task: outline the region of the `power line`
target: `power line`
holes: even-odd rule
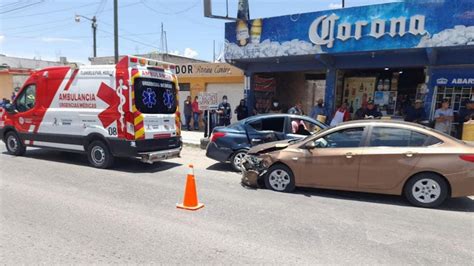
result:
[[[37,29],[29,30],[25,31],[15,32],[12,34],[17,34],[34,33],[45,33],[57,30],[57,29],[66,27],[76,23],[72,21],[71,22],[65,23],[60,24],[52,27],[50,27],[43,29]]]
[[[12,6],[17,6],[23,3],[21,1],[17,1],[19,2],[15,2],[6,4],[0,6],[0,8],[4,8]]]
[[[104,11],[104,9],[107,3],[107,0],[101,0],[101,1],[94,15],[95,16],[97,16]]]
[[[152,11],[158,14],[163,15],[175,15],[177,14],[186,12],[186,11],[191,9],[196,6],[199,2],[199,1],[195,4],[192,6],[183,11],[183,10],[176,12],[168,13],[159,11],[152,7],[151,7],[147,4],[146,4],[144,0],[140,0],[142,5],[143,5]],[[215,26],[203,23],[199,21],[186,16],[182,16],[181,18],[185,19],[193,23],[202,25],[207,27],[220,28]]]
[[[21,26],[17,26],[9,28],[2,28],[3,31],[8,30],[14,29],[13,30],[26,28],[37,27],[51,24],[55,24],[59,22],[68,21],[72,20],[70,16],[69,18],[67,18],[59,20],[49,21],[44,23],[40,23],[32,24]]]
[[[147,4],[145,0],[141,0],[141,3],[146,7],[152,10],[157,13],[167,15],[175,15],[179,14],[184,13],[196,7],[200,2],[200,0],[197,0],[195,3],[188,7],[178,11],[169,12],[165,12],[159,11],[153,8]],[[169,8],[168,10],[170,10]]]
[[[44,2],[44,0],[41,0],[41,1],[33,3],[18,7],[5,11],[0,12],[0,14],[3,14],[19,10],[23,9],[36,5],[40,4]]]
[[[120,31],[128,34],[126,35],[129,36],[134,36],[147,35],[152,34],[154,33],[145,34],[147,33],[141,34],[139,34],[133,33],[123,29],[124,28],[119,28]],[[111,27],[115,26],[111,24],[104,21],[100,21],[101,23]],[[157,31],[156,33],[158,33]]]
[[[158,50],[159,50],[159,47],[155,46],[151,44],[146,43],[129,38],[121,35],[119,35],[119,38],[133,42],[146,46],[154,48]],[[115,35],[111,32],[100,29],[96,29],[99,31],[112,35]]]
[[[69,8],[60,9],[51,11],[38,13],[21,15],[22,16],[15,16],[3,18],[1,19],[6,19],[23,18],[29,18],[35,16],[47,15],[55,13],[63,12],[64,11],[73,10],[84,7],[90,6],[97,5],[97,3],[89,3],[87,4],[75,7]]]
[[[41,26],[46,25],[55,24],[59,22],[68,21],[74,18],[70,17],[67,17],[69,18],[59,19],[60,20],[49,21],[44,23],[40,23],[32,24],[21,26],[17,26],[9,28],[2,28],[3,31],[8,30],[12,30],[23,28],[32,28]],[[140,2],[134,2],[136,3],[126,4],[119,7],[122,8],[140,4]],[[113,9],[106,9],[101,11],[102,13],[107,11],[111,11]],[[94,13],[87,13],[83,15],[87,15],[86,16],[94,15]]]

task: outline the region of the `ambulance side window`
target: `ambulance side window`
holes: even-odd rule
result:
[[[29,110],[35,106],[36,98],[36,85],[32,84],[27,86],[17,98],[16,103],[16,109],[20,112],[24,112]]]

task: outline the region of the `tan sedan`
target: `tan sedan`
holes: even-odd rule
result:
[[[296,187],[310,187],[400,195],[404,195],[414,205],[424,207],[436,207],[450,197],[460,197],[474,195],[474,147],[435,130],[411,123],[381,120],[361,120],[342,124],[296,142],[289,141],[264,144],[252,148],[244,162],[243,181],[248,183],[251,179],[263,178],[266,187],[275,191],[290,192]]]

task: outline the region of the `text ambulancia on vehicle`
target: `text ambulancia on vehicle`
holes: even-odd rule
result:
[[[114,157],[135,157],[146,163],[150,163],[179,156],[182,147],[178,106],[178,81],[174,72],[175,66],[171,64],[143,58],[125,56],[117,65],[83,66],[78,68],[67,66],[45,68],[32,74],[27,80],[12,104],[0,111],[0,136],[5,143],[9,153],[15,155],[24,155],[27,146],[42,147],[87,153],[89,161],[94,167],[106,168],[112,165]]]

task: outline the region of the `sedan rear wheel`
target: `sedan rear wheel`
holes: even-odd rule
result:
[[[242,159],[246,156],[247,152],[246,150],[240,150],[236,152],[235,152],[232,157],[231,160],[232,166],[234,170],[239,172],[242,170],[241,167]]]
[[[267,173],[265,177],[265,184],[267,188],[275,191],[282,192],[292,192],[295,188],[295,184],[293,172],[286,165],[278,164],[280,165],[275,165],[270,168]]]
[[[421,207],[426,207],[430,208],[439,206],[445,201],[448,196],[448,186],[445,180],[439,176],[435,174],[429,173],[424,173],[415,176],[410,179],[405,186],[404,193],[406,197],[413,205]]]

